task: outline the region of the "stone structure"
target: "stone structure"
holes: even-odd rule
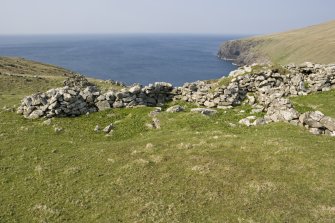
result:
[[[293,107],[289,99],[290,96],[306,95],[312,92],[327,91],[335,87],[335,65],[320,65],[307,62],[298,66],[292,64],[283,67],[257,64],[240,68],[230,73],[228,77],[224,77],[216,82],[200,81],[185,84],[181,87],[174,88],[170,83],[158,82],[144,87],[138,84],[117,91],[113,90],[103,93],[81,76],[76,76],[64,82],[67,86],[62,88],[52,89],[44,93],[39,93],[24,98],[21,105],[18,109],[18,113],[22,114],[27,118],[75,116],[107,109],[140,106],[162,106],[165,102],[173,100],[181,100],[194,103],[209,108],[228,109],[246,102],[254,107],[252,113],[265,112],[265,117],[261,119],[247,118],[239,122],[247,125],[258,125],[273,122],[283,121],[298,125],[304,125],[314,133],[335,135],[334,120],[323,115],[319,120],[313,113],[299,114]],[[193,109],[194,112],[208,113],[202,109]],[[208,112],[213,115],[215,110]],[[316,124],[310,120],[316,121],[320,124]],[[175,108],[168,110],[174,112]]]
[[[38,93],[24,98],[17,112],[24,115],[27,118],[35,119],[33,118],[45,117],[49,118],[54,117],[76,116],[112,108],[132,107],[137,106],[162,106],[166,101],[170,101],[174,96],[174,89],[170,83],[159,82],[143,87],[140,85],[135,85],[129,88],[125,88],[119,91],[109,91],[103,94],[99,90],[96,86],[88,86],[84,88],[76,87],[78,86],[77,81],[74,87],[73,82],[64,82],[67,83],[72,83],[67,87],[52,89],[44,93]]]

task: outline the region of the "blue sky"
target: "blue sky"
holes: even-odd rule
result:
[[[259,34],[283,31],[316,24],[335,19],[335,0],[212,0],[0,0],[0,34],[70,34],[87,33],[91,34],[102,33],[170,33],[233,34]]]

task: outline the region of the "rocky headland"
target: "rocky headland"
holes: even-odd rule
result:
[[[286,32],[248,38],[237,40],[228,41],[222,44],[218,53],[218,57],[226,60],[230,60],[239,65],[250,65],[254,63],[266,63],[271,62],[281,64],[295,63],[299,64],[307,61],[311,61],[323,64],[332,63],[335,55],[335,46],[333,41],[335,37],[335,21],[331,21],[326,23]]]

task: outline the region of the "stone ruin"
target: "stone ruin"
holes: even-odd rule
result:
[[[186,83],[181,87],[173,87],[170,83],[159,82],[146,86],[142,86],[138,84],[118,90],[113,90],[103,93],[95,86],[91,84],[82,76],[78,75],[70,78],[63,83],[67,86],[60,88],[52,89],[44,93],[38,93],[24,98],[17,112],[27,118],[76,116],[112,108],[117,108],[141,106],[161,106],[165,103],[172,100],[179,100],[196,103],[200,107],[223,109],[228,109],[243,103],[249,103],[253,108],[253,113],[266,112],[265,117],[256,119],[252,116],[242,120],[240,123],[250,126],[282,121],[288,122],[292,124],[306,126],[313,134],[322,134],[335,135],[335,120],[318,112],[313,112],[301,114],[294,109],[289,99],[292,96],[306,95],[313,92],[322,91],[328,91],[335,88],[335,65],[320,65],[307,62],[298,66],[292,64],[281,67],[276,67],[268,65],[259,65],[245,66],[230,73],[228,77],[221,78],[218,82],[210,83],[206,81],[199,81],[191,83]]]
[[[163,82],[158,82],[144,87],[140,85],[135,85],[131,87],[123,89],[119,91],[113,90],[103,93],[95,86],[89,83],[86,78],[79,76],[71,77],[63,83],[67,86],[60,88],[52,89],[44,93],[38,93],[24,98],[17,112],[24,115],[24,117],[33,119],[41,117],[51,118],[52,117],[58,117],[77,116],[89,113],[100,111],[111,108],[118,108],[140,106],[161,106],[166,102],[171,100],[174,96],[174,89],[171,84]]]

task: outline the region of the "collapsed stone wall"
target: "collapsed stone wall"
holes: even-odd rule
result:
[[[83,85],[79,83],[74,84],[70,81],[65,81],[65,84],[71,83],[70,86],[65,86],[61,88],[52,89],[44,93],[38,93],[24,98],[17,112],[24,115],[24,117],[34,119],[34,118],[45,117],[49,118],[54,117],[76,116],[88,113],[100,111],[111,108],[117,108],[139,106],[161,106],[166,102],[170,100],[174,97],[174,89],[170,83],[160,82],[143,87],[141,85],[137,85],[117,91],[113,90],[103,93],[95,86],[89,85]],[[86,84],[86,80],[79,78],[75,79],[82,81]],[[78,87],[80,86],[87,86],[84,88]]]
[[[216,83],[209,83],[205,81],[199,81],[191,83],[186,83],[181,87],[174,88],[170,83],[158,82],[144,87],[138,84],[118,90],[111,90],[105,93],[100,92],[98,88],[88,82],[85,78],[78,76],[65,81],[65,87],[52,89],[44,93],[38,93],[24,98],[17,112],[27,118],[76,116],[112,108],[116,108],[140,106],[161,106],[168,101],[175,100],[181,100],[195,103],[199,105],[211,108],[228,109],[243,103],[248,103],[253,106],[253,112],[266,112],[265,117],[252,122],[248,119],[241,122],[248,125],[259,124],[265,124],[271,122],[285,121],[292,124],[305,126],[313,133],[335,135],[335,130],[331,127],[332,119],[324,115],[324,120],[329,120],[326,125],[318,120],[319,125],[310,125],[308,119],[314,113],[304,114],[299,114],[293,107],[288,97],[293,96],[306,95],[312,92],[325,91],[335,88],[335,65],[323,65],[307,63],[298,66],[290,65],[283,67],[276,67],[265,65],[257,65],[243,67],[230,73],[228,77],[224,77]]]
[[[178,99],[196,103],[200,106],[225,108],[225,106],[233,106],[241,104],[246,98],[250,98],[246,95],[251,93],[265,104],[269,104],[273,98],[293,96],[304,95],[312,92],[329,90],[335,86],[335,65],[321,65],[309,63],[305,63],[299,66],[291,65],[281,67],[281,71],[277,68],[270,67],[261,69],[257,72],[259,65],[249,66],[243,67],[235,71],[231,72],[229,76],[221,79],[231,78],[227,86],[215,86],[215,84],[200,81],[192,83],[187,83],[177,89],[180,94]],[[283,71],[288,73],[283,73]]]

